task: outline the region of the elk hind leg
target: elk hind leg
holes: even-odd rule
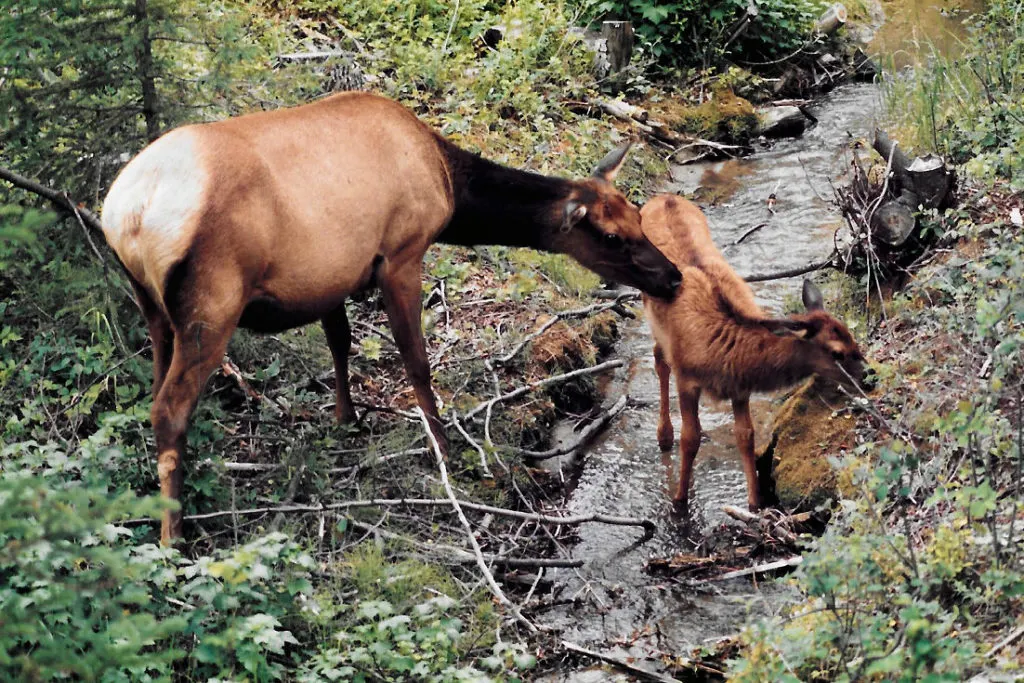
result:
[[[670,369],[664,357],[663,350],[656,341],[653,349],[655,371],[659,381],[660,403],[659,421],[657,431],[657,438],[659,447],[663,452],[671,449],[674,438],[669,401],[669,387]]]
[[[752,511],[758,511],[761,506],[761,499],[754,446],[754,430],[749,408],[749,398],[732,400],[734,419],[734,433],[738,449],[740,453],[748,492],[748,508]]]
[[[348,373],[348,356],[351,344],[351,332],[344,301],[338,307],[323,318],[321,322],[332,354],[335,370],[335,383],[336,397],[335,416],[340,423],[349,423],[354,421],[355,413],[351,397]]]
[[[182,461],[185,453],[188,422],[203,388],[212,372],[219,367],[243,308],[240,289],[229,288],[226,294],[219,296],[214,289],[204,289],[204,300],[214,305],[204,307],[201,302],[180,309],[190,311],[190,320],[176,322],[170,363],[160,389],[154,400],[151,414],[158,457],[158,470],[162,497],[179,502],[183,485]],[[166,545],[182,535],[182,515],[180,509],[164,511],[161,527],[161,542]]]
[[[153,360],[153,378],[152,393],[154,397],[159,393],[171,361],[174,338],[172,327],[163,311],[152,299],[146,290],[133,280],[132,285],[140,308],[146,320],[152,346]]]

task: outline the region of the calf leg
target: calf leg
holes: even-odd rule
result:
[[[448,445],[439,416],[431,386],[430,369],[421,328],[421,260],[400,265],[389,264],[377,272],[391,329],[402,358],[419,406],[426,416],[431,432],[436,439],[442,455],[447,456]]]
[[[351,333],[344,303],[343,303],[321,320],[332,355],[335,369],[335,381],[336,397],[335,416],[340,423],[348,423],[354,421],[355,415],[350,392],[348,373],[348,358],[351,342]]]
[[[700,446],[701,428],[698,409],[699,409],[700,388],[690,385],[677,376],[676,379],[682,418],[682,424],[680,436],[680,459],[679,482],[675,497],[676,506],[681,509],[685,509],[688,504],[689,489],[692,476],[692,469],[694,461]]]
[[[760,509],[761,504],[754,448],[754,430],[749,410],[749,399],[745,398],[732,401],[734,416],[734,431],[737,447],[740,453],[748,491],[748,507],[752,512]]]
[[[674,437],[669,404],[669,383],[670,369],[664,358],[663,351],[656,341],[653,352],[655,369],[659,382],[660,398],[660,409],[657,436],[659,448],[664,452],[671,449]]]

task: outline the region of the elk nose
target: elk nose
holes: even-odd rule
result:
[[[677,272],[675,275],[671,276],[669,282],[669,288],[674,294],[682,284],[682,278],[681,274]]]

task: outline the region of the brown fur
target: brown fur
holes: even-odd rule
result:
[[[337,416],[344,421],[354,417],[347,376],[350,332],[345,309],[346,296],[370,286],[380,286],[391,327],[419,404],[444,452],[447,447],[430,384],[430,371],[420,327],[421,263],[428,246],[438,239],[465,244],[506,244],[566,252],[597,271],[663,296],[672,294],[680,273],[642,236],[638,211],[610,183],[624,159],[625,150],[609,155],[592,178],[578,183],[504,168],[454,147],[395,102],[367,93],[344,93],[302,106],[181,128],[156,141],[125,168],[110,190],[103,211],[104,233],[130,275],[154,344],[153,420],[162,495],[175,500],[180,497],[186,426],[204,383],[218,365],[237,325],[272,332],[321,320],[336,367]],[[162,541],[182,535],[180,511],[164,515]]]
[[[863,358],[847,327],[820,308],[820,293],[809,282],[805,283],[805,303],[810,311],[783,319],[772,319],[757,306],[750,286],[731,269],[713,243],[706,219],[698,207],[680,197],[660,196],[651,200],[641,211],[643,233],[681,270],[685,285],[674,300],[668,301],[644,296],[645,310],[655,339],[654,356],[660,387],[661,401],[658,440],[663,451],[672,448],[673,434],[668,401],[669,371],[675,376],[682,414],[680,482],[674,498],[682,505],[687,501],[692,465],[700,444],[699,399],[703,391],[718,399],[732,400],[737,444],[741,454],[748,487],[748,505],[756,509],[761,503],[754,456],[753,428],[749,413],[749,395],[788,387],[815,373],[846,383],[848,374],[859,382],[864,378]]]

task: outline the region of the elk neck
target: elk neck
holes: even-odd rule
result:
[[[459,148],[438,135],[440,150],[444,156],[450,176],[454,210],[451,220],[436,241],[459,245],[498,245],[553,250],[552,237],[560,228],[562,217],[561,203],[568,198],[574,187],[572,181],[514,169],[501,165]]]
[[[730,368],[732,377],[729,383],[733,385],[728,393],[770,392],[791,386],[814,373],[815,345],[806,340],[789,334],[780,336],[769,329],[756,319],[749,319],[726,306],[720,306],[724,317],[718,321],[718,330],[712,334],[709,345],[715,352],[717,366]]]

